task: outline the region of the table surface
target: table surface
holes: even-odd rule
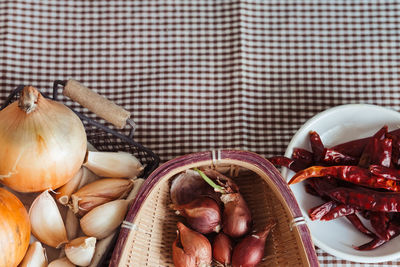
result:
[[[3,101],[10,91],[19,84],[31,84],[45,91],[50,89],[54,80],[74,78],[129,110],[138,126],[134,138],[154,151],[165,161],[179,155],[208,149],[229,148],[249,150],[265,156],[282,155],[292,136],[303,123],[318,112],[337,105],[353,103],[370,103],[400,110],[400,1],[349,1],[345,0],[325,1],[238,0],[226,1],[163,0],[155,1],[54,1],[2,0],[0,4],[0,97]],[[338,259],[317,248],[318,257],[322,266],[400,266],[400,261],[369,265],[356,264]]]

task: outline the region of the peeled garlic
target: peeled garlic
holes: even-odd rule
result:
[[[68,204],[69,200],[71,194],[76,191],[79,185],[82,178],[83,173],[83,169],[81,168],[73,178],[64,185],[58,189],[56,191],[56,198],[58,202],[64,205]]]
[[[62,217],[55,201],[48,191],[44,191],[35,199],[30,208],[29,213],[29,218],[30,218],[32,234],[41,242],[50,246],[57,248],[68,241],[67,235],[64,223]]]
[[[40,242],[36,241],[29,245],[29,247],[22,262],[20,263],[19,267],[46,267],[47,265],[47,258],[45,250],[41,244]]]
[[[117,178],[103,178],[88,184],[81,188],[76,192],[71,195],[72,203],[71,207],[74,213],[81,216],[96,207],[103,204],[116,199],[124,198],[131,190],[133,186],[133,181],[129,179]]]
[[[92,171],[99,176],[103,177],[124,178],[136,178],[143,170],[143,166],[136,157],[129,153],[125,152],[104,152],[88,151],[85,161],[83,165]]]
[[[75,267],[75,265],[69,261],[66,257],[62,257],[64,258],[60,258],[55,260],[50,263],[49,263],[48,267]]]
[[[96,238],[92,237],[83,236],[75,239],[71,241],[65,245],[65,252],[66,256],[71,263],[72,263],[79,266],[88,266],[90,263],[93,257],[95,250],[96,242]]]
[[[129,200],[124,200],[120,199],[109,202],[99,206],[93,209],[81,218],[80,223],[82,231],[88,236],[92,236],[97,238],[99,240],[108,236],[121,224],[124,219],[128,209]]]

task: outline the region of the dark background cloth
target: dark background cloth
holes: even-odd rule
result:
[[[183,0],[173,1],[42,1],[0,0],[0,99],[4,100],[18,84],[31,84],[45,92],[51,89],[53,81],[73,78],[132,112],[132,117],[138,126],[135,135],[135,140],[150,148],[165,161],[180,155],[203,150],[229,148],[249,150],[265,156],[282,155],[291,138],[304,122],[319,112],[337,105],[353,103],[367,103],[380,105],[399,111],[400,105],[400,1],[319,1],[244,0],[220,1]],[[329,255],[317,248],[321,266],[358,266]],[[388,266],[400,264],[395,261],[369,266]]]

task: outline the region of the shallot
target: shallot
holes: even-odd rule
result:
[[[244,238],[234,247],[232,257],[232,267],[253,267],[257,265],[262,259],[264,255],[265,244],[267,236],[276,223],[274,222],[269,222],[263,230],[249,235]]]
[[[212,261],[212,250],[211,245],[209,241],[206,237],[199,233],[189,228],[179,221],[177,224],[178,229],[177,233],[177,237],[173,245],[173,260],[176,267],[186,267],[209,266]]]
[[[221,232],[220,232],[214,239],[212,246],[213,252],[213,256],[214,260],[225,266],[227,266],[231,263],[231,259],[233,247],[233,243],[231,239],[225,234]]]
[[[220,209],[217,203],[212,199],[208,197],[200,197],[187,204],[178,206],[179,205],[171,205],[172,208],[175,209],[178,215],[181,215],[186,218],[188,224],[195,230],[203,234],[208,234],[212,232],[219,232],[221,225],[221,214]]]
[[[195,169],[206,182],[214,188],[214,190],[221,192],[222,194],[220,198],[224,205],[224,209],[222,217],[222,228],[223,232],[233,238],[237,238],[242,236],[246,234],[250,231],[252,224],[252,218],[251,213],[248,207],[246,202],[243,198],[239,191],[239,187],[229,178],[215,171],[211,170],[207,170],[203,172],[197,169]],[[212,175],[213,177],[220,185],[215,184],[214,181],[207,176],[206,173]]]
[[[197,198],[201,196],[207,196],[213,198],[215,201],[220,202],[219,197],[219,193],[215,192],[212,187],[207,184],[199,174],[199,173],[193,170],[187,170],[180,174],[175,178],[172,181],[170,189],[170,194],[173,205],[180,205],[187,204],[191,202]]]

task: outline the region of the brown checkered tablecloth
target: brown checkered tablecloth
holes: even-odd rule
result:
[[[250,150],[265,156],[282,155],[295,131],[309,118],[326,108],[349,103],[372,103],[400,110],[400,1],[337,0],[333,1],[314,0],[310,1],[257,0],[205,1],[198,0],[156,1],[58,1],[0,0],[0,97],[3,101],[10,91],[19,84],[32,84],[44,90],[49,90],[54,80],[73,78],[128,109],[138,126],[135,139],[156,152],[164,161],[185,153],[218,148],[232,148]],[[317,248],[321,266],[389,266],[400,265],[400,261],[367,265],[355,264],[337,259]]]

